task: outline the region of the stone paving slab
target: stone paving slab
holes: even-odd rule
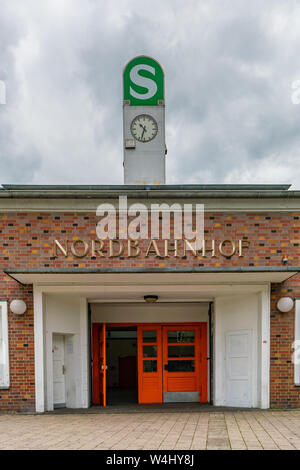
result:
[[[99,449],[124,450],[129,449],[170,450],[174,449],[183,450],[220,450],[267,449],[300,450],[300,410],[277,411],[273,410],[229,411],[175,412],[169,412],[159,413],[155,412],[139,413],[106,413],[91,414],[87,413],[28,415],[20,415],[0,414],[0,450],[9,449],[41,449],[45,450],[58,449],[79,449],[86,450]]]

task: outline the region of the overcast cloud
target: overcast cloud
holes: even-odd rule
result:
[[[300,78],[300,2],[295,0],[215,0],[154,0],[150,2],[133,0],[0,0],[0,79],[5,81],[7,92],[6,105],[0,105],[0,183],[57,184],[123,184],[122,115],[122,67],[136,55],[151,55],[164,66],[166,77],[167,183],[293,183],[293,188],[300,188],[300,105],[291,103],[292,83]]]

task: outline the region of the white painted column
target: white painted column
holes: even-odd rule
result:
[[[86,298],[80,298],[80,343],[81,365],[81,408],[89,408],[89,349],[88,326],[88,303]]]
[[[223,347],[222,328],[222,318],[221,311],[222,299],[216,298],[214,303],[213,328],[213,404],[216,406],[222,406],[225,404],[224,395],[223,391],[225,386],[224,381],[225,360],[224,355]]]
[[[269,408],[270,404],[270,286],[266,286],[266,287],[260,294],[260,329],[261,334],[260,336],[261,340],[260,351],[261,355],[260,360],[260,371],[261,375],[260,380],[261,381],[260,388],[260,406],[263,410]]]
[[[34,318],[34,340],[35,362],[35,386],[36,408],[36,412],[44,413],[45,409],[45,385],[44,362],[44,323],[43,300],[43,294],[40,288],[33,286],[33,296]]]
[[[300,386],[300,352],[299,354],[300,348],[300,299],[296,299],[295,304],[295,323],[294,352],[293,358],[294,362],[294,381],[295,385]]]

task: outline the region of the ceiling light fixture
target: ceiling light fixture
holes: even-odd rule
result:
[[[145,302],[150,303],[154,303],[158,300],[158,296],[156,295],[145,295],[144,298]]]

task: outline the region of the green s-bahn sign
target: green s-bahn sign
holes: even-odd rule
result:
[[[164,73],[162,68],[156,60],[146,56],[138,56],[131,60],[125,67],[123,73],[123,99],[128,102],[132,106],[157,106],[164,103]]]

